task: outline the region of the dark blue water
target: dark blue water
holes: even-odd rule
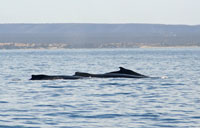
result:
[[[177,48],[172,49],[99,49],[45,50],[0,50],[0,128],[46,128],[50,127],[57,128],[164,128],[168,127],[181,128],[200,128],[200,48]],[[31,75],[36,74],[61,75],[72,75],[77,71],[95,73],[103,73],[118,70],[119,65],[149,76],[162,77],[157,79],[128,79],[124,78],[94,79],[66,80],[42,81],[30,81]]]

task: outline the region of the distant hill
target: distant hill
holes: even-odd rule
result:
[[[110,47],[129,47],[152,46],[200,46],[200,25],[193,26],[185,25],[173,25],[151,24],[0,24],[0,44],[7,43],[26,43],[38,45],[55,44],[66,44],[65,47],[72,48],[87,48]]]

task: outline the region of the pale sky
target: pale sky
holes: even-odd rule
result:
[[[0,23],[150,23],[157,24],[155,23],[164,24],[182,24],[195,25],[200,24],[200,0],[0,0]]]

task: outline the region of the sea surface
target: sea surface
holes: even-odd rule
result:
[[[134,49],[77,49],[55,50],[0,50],[0,128],[170,128],[200,128],[200,48],[136,48]],[[29,80],[32,74],[63,75],[72,75],[77,71],[95,73],[102,73],[119,70],[119,66],[133,70],[142,74],[158,78],[135,79],[131,78],[99,78],[71,80],[55,80],[33,81]]]

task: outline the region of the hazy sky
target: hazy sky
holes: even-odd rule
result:
[[[193,25],[200,24],[200,0],[0,0],[0,23],[150,23],[173,24],[188,24]]]

